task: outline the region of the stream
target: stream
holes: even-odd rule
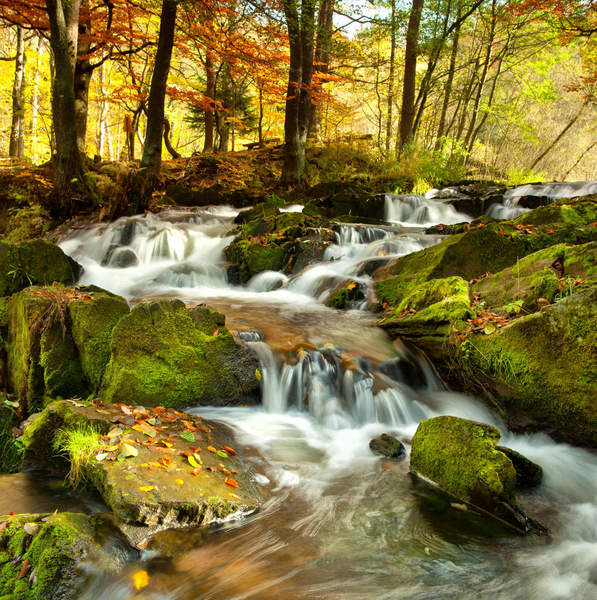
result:
[[[341,225],[322,261],[297,274],[261,273],[242,287],[227,283],[223,250],[232,240],[233,219],[239,211],[225,207],[165,211],[159,214],[131,217],[70,232],[59,245],[85,267],[80,283],[98,285],[135,302],[151,298],[179,298],[191,305],[205,303],[227,314],[227,326],[258,353],[262,374],[262,403],[257,407],[195,408],[191,412],[229,425],[243,450],[267,499],[261,511],[241,522],[227,522],[208,530],[166,531],[156,535],[137,561],[110,578],[91,570],[83,600],[149,600],[316,599],[412,599],[441,598],[548,599],[597,597],[597,461],[594,453],[555,442],[545,435],[513,435],[481,401],[448,391],[426,358],[398,342],[393,343],[375,325],[376,317],[366,310],[336,311],[322,304],[339,283],[349,278],[371,289],[369,262],[409,254],[438,242],[443,238],[420,232],[427,225],[471,220],[448,205],[422,197],[386,197],[386,226]],[[551,537],[519,536],[490,521],[456,509],[427,488],[414,483],[408,475],[408,460],[393,463],[373,456],[368,447],[370,439],[383,432],[393,433],[407,445],[421,420],[444,413],[495,424],[503,431],[502,442],[543,466],[544,482],[537,490],[518,495],[527,511],[550,528]],[[150,574],[149,585],[136,596],[130,584],[132,573],[142,567]]]

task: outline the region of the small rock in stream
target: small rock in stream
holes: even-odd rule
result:
[[[402,459],[405,455],[405,450],[404,446],[401,442],[391,435],[386,433],[383,433],[370,441],[369,447],[373,453],[382,456],[393,459]]]

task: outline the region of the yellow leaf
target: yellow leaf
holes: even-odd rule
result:
[[[192,456],[188,456],[188,461],[191,466],[195,468],[197,468],[200,466],[199,464],[194,457],[194,456],[190,455]]]
[[[175,482],[176,485],[183,485],[184,481],[181,479],[176,479]]]
[[[352,290],[356,288],[357,286],[357,284],[355,282],[351,282],[347,287],[348,290]]]
[[[153,490],[155,486],[151,485],[147,485],[149,486],[143,486],[139,487],[139,490],[145,492],[149,492]]]
[[[256,369],[255,372],[255,376],[258,381],[261,381],[262,377],[261,373],[260,373],[259,369]]]
[[[111,452],[116,450],[120,447],[117,445],[110,445],[104,447],[104,451],[109,452]]]
[[[149,582],[149,576],[146,570],[139,570],[132,575],[132,579],[136,590],[139,590],[147,586]]]

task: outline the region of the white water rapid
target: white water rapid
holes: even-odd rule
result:
[[[338,228],[336,243],[328,247],[322,261],[296,274],[260,273],[243,287],[227,283],[223,251],[232,238],[233,208],[212,210],[176,211],[126,219],[73,232],[61,242],[62,248],[85,266],[81,283],[99,285],[133,300],[151,297],[178,297],[190,303],[206,302],[227,314],[227,324],[257,353],[262,367],[262,403],[259,407],[195,408],[192,412],[226,423],[234,432],[267,499],[261,512],[241,522],[227,522],[214,532],[192,530],[158,533],[138,560],[112,576],[90,574],[90,583],[80,600],[125,600],[142,597],[131,590],[131,575],[140,568],[149,572],[149,585],[139,593],[146,600],[319,599],[332,600],[397,599],[588,600],[597,597],[597,461],[594,453],[552,441],[547,435],[522,436],[509,433],[496,416],[476,399],[447,391],[426,359],[397,343],[393,346],[375,323],[375,317],[364,311],[337,312],[320,304],[338,283],[348,278],[370,285],[372,265],[435,244],[439,238],[382,226],[345,226]],[[551,538],[515,535],[484,519],[456,510],[409,479],[407,459],[397,463],[380,460],[369,451],[368,442],[383,431],[396,435],[407,447],[420,421],[443,413],[495,424],[503,433],[503,444],[521,452],[544,467],[545,479],[539,489],[518,496],[531,515],[550,527]],[[396,222],[420,225],[468,220],[443,204],[388,199]]]
[[[386,221],[406,226],[429,227],[440,223],[447,224],[453,224],[472,221],[471,217],[463,213],[458,212],[450,203],[416,194],[385,194],[385,207]]]

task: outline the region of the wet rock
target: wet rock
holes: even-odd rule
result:
[[[386,312],[386,316],[378,323],[394,337],[402,337],[414,342],[433,357],[442,355],[446,341],[453,335],[454,329],[461,331],[465,329],[467,320],[475,316],[471,307],[468,283],[458,276],[440,279],[436,279],[411,287],[395,309]]]
[[[460,353],[460,368],[452,372],[460,378],[461,387],[470,389],[471,380],[481,381],[479,392],[490,395],[491,400],[499,405],[514,425],[523,416],[528,428],[548,430],[552,436],[577,444],[597,447],[597,368],[597,286],[594,282],[588,286],[535,313],[517,318],[507,326],[490,335],[476,334],[471,338],[470,353]]]
[[[258,490],[227,429],[222,425],[206,421],[188,414],[162,408],[150,409],[140,406],[101,406],[73,401],[58,401],[50,404],[24,431],[25,463],[29,468],[45,469],[59,461],[72,471],[76,450],[69,446],[56,457],[56,440],[65,438],[72,432],[85,432],[92,439],[86,443],[92,450],[78,465],[83,479],[95,487],[108,507],[113,511],[118,525],[132,541],[162,529],[195,525],[206,525],[235,513],[243,514],[257,509],[261,500]],[[127,424],[132,417],[133,429]]]
[[[384,433],[370,441],[369,447],[373,453],[392,459],[399,459],[405,457],[405,449],[403,444],[396,438],[389,434]]]
[[[485,225],[481,223],[465,232],[456,234],[432,247],[395,259],[375,273],[377,295],[379,300],[393,306],[398,305],[412,287],[424,281],[458,275],[468,281],[477,278],[488,272],[494,273],[515,265],[518,260],[539,250],[561,244],[583,244],[597,240],[597,229],[591,225],[597,218],[597,203],[589,199],[579,199],[565,204],[556,204],[540,208],[525,214],[512,221],[494,222]]]
[[[13,295],[8,302],[8,333],[6,346],[10,389],[14,392],[25,415],[42,409],[44,396],[56,397],[85,396],[98,388],[110,355],[110,339],[113,327],[122,316],[128,313],[128,306],[124,299],[97,288],[70,288],[58,286],[44,287],[33,286]]]
[[[118,321],[129,312],[128,304],[123,298],[96,287],[77,288],[83,295],[76,296],[68,305],[72,336],[77,349],[83,373],[90,384],[91,391],[97,391],[100,386],[105,370],[110,358],[110,343],[113,329]]]
[[[26,287],[34,284],[47,285],[54,282],[70,284],[77,280],[81,272],[81,266],[65,254],[59,247],[52,243],[44,240],[36,240],[16,245],[13,245],[0,241],[0,296],[7,296],[13,294]]]
[[[507,524],[523,532],[530,531],[532,523],[517,505],[514,496],[514,490],[516,483],[516,471],[509,457],[495,448],[501,436],[499,430],[490,425],[455,417],[443,416],[422,421],[419,426],[412,441],[410,468],[412,473],[461,501],[480,509]]]
[[[364,283],[352,280],[348,280],[337,286],[326,301],[326,306],[342,310],[355,308],[367,298],[367,287]]]
[[[513,266],[482,279],[473,285],[473,293],[478,295],[490,307],[502,307],[515,302],[521,302],[520,308],[526,311],[539,309],[539,304],[546,305],[554,301],[560,290],[562,277],[589,281],[597,279],[597,242],[590,243],[576,246],[561,244],[536,252],[521,259]]]
[[[14,402],[12,398],[0,393],[0,473],[14,473],[20,471],[22,464],[22,447],[18,439],[19,431],[18,427],[19,421],[17,414],[18,407],[9,406],[5,401]]]
[[[535,487],[541,484],[543,476],[543,470],[541,466],[533,462],[518,452],[509,448],[502,446],[496,446],[496,450],[505,454],[512,462],[516,471],[516,489],[523,489]]]
[[[88,561],[98,570],[115,571],[118,566],[117,560],[102,548],[102,541],[98,531],[101,527],[100,518],[74,513],[57,513],[53,514],[12,515],[0,516],[0,598],[24,600],[44,600],[52,598],[63,600],[76,600],[87,577],[81,566],[81,562]]]
[[[115,268],[126,268],[137,265],[139,263],[139,259],[133,250],[129,248],[115,248],[110,254],[107,260],[108,266]]]
[[[224,317],[218,316],[214,322],[213,311],[202,307],[190,312],[181,301],[161,301],[136,306],[129,314],[120,319],[114,328],[111,339],[111,357],[104,378],[104,399],[111,402],[134,402],[149,406],[181,407],[191,405],[237,402],[248,398],[260,387],[255,372],[259,363],[254,354],[246,347],[237,344],[228,330],[222,324],[215,327]]]

